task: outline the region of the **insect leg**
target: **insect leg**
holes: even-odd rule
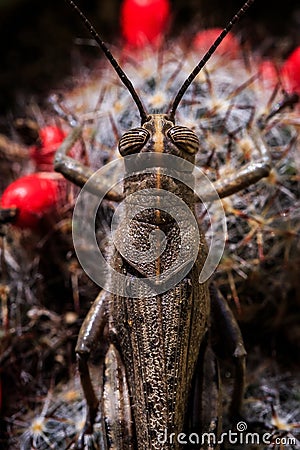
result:
[[[222,391],[218,363],[211,346],[209,331],[201,345],[191,393],[190,404],[188,409],[191,420],[188,426],[191,433],[195,433],[201,438],[209,439],[209,442],[200,442],[202,448],[214,448],[221,431],[222,425]]]
[[[236,370],[232,399],[230,407],[230,415],[233,417],[237,417],[240,411],[243,399],[245,383],[245,365],[246,353],[241,332],[237,322],[231,310],[223,296],[215,286],[211,283],[210,287],[212,320],[213,324],[225,345],[227,344],[231,355],[233,356]]]
[[[104,336],[104,329],[107,324],[107,306],[110,294],[103,290],[100,293],[95,300],[84,321],[81,327],[75,351],[77,355],[78,366],[82,387],[87,404],[87,413],[86,422],[78,441],[78,448],[83,448],[83,440],[86,433],[91,434],[98,408],[99,401],[95,393],[91,378],[88,362],[91,353],[96,346],[102,336]]]
[[[103,396],[103,415],[105,419],[107,434],[107,440],[109,444],[109,448],[113,448],[125,450],[133,450],[134,446],[133,427],[133,420],[131,412],[130,396],[125,367],[119,352],[114,344],[110,344],[105,357],[105,380]]]
[[[83,187],[89,179],[88,190],[93,194],[101,196],[103,192],[108,192],[105,196],[106,199],[114,201],[120,201],[123,197],[113,190],[109,188],[109,181],[99,177],[94,177],[90,180],[89,180],[94,173],[94,171],[68,155],[69,152],[81,136],[83,127],[79,126],[74,128],[59,147],[55,155],[54,166],[55,171],[62,173],[64,177],[80,187]]]
[[[269,175],[271,168],[271,159],[268,151],[259,131],[251,134],[251,137],[256,147],[259,151],[261,155],[260,160],[255,162],[251,162],[237,171],[234,175],[217,180],[214,184],[214,186],[220,198],[223,198],[231,195],[257,182],[261,179]],[[210,194],[204,194],[203,198],[206,202],[210,200]],[[212,201],[215,198],[213,193]]]

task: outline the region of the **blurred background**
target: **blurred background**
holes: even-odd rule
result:
[[[10,282],[13,287],[25,286],[31,303],[25,303],[26,296],[18,293],[16,311],[34,311],[33,305],[37,303],[41,316],[21,318],[26,327],[11,328],[1,341],[4,364],[0,372],[0,394],[2,381],[4,395],[2,409],[8,420],[1,423],[1,400],[0,405],[0,448],[8,449],[7,439],[14,433],[26,409],[39,410],[36,402],[42,402],[48,391],[50,380],[64,381],[72,377],[74,362],[74,348],[80,322],[98,290],[84,275],[74,257],[70,230],[71,222],[72,196],[67,192],[68,202],[60,218],[49,223],[42,239],[30,232],[22,234],[17,230],[9,229],[5,238],[12,254],[21,264],[17,271],[10,270],[15,276]],[[12,136],[17,117],[26,117],[26,103],[41,104],[43,113],[49,93],[61,86],[66,78],[77,75],[82,63],[93,67],[94,61],[103,58],[99,49],[90,45],[78,45],[77,38],[91,39],[82,24],[64,0],[0,0],[0,135]],[[271,411],[270,404],[280,399],[288,411],[298,410],[300,394],[292,371],[299,369],[299,278],[297,269],[299,258],[298,254],[286,267],[283,262],[262,265],[244,282],[242,296],[246,319],[242,325],[244,335],[251,352],[249,376],[250,395],[260,401],[263,420],[267,411]],[[248,42],[264,56],[283,59],[300,43],[300,0],[287,0],[280,2],[273,0],[257,0],[235,30],[239,30],[241,39]],[[202,28],[223,27],[244,0],[171,0],[174,21],[169,32],[170,37],[195,35]],[[117,45],[120,40],[119,11],[122,0],[76,0],[108,45]],[[3,152],[0,160],[1,170],[0,185],[7,186],[9,178],[15,179],[22,173],[29,159],[23,147],[19,159],[17,149],[11,161]],[[296,190],[296,174],[293,182],[293,165],[287,160],[283,175],[289,180],[288,189]],[[282,267],[285,272],[289,290],[284,289],[277,274]],[[80,313],[70,318],[66,313],[72,312],[80,291]],[[287,375],[276,368],[277,359],[290,371]],[[296,235],[287,233],[287,254]],[[292,205],[293,218],[299,217],[296,206]],[[253,415],[254,407],[250,400],[249,417]],[[269,301],[260,303],[267,291]],[[111,209],[102,210],[108,217]],[[102,216],[103,230],[107,225]],[[7,432],[1,439],[1,430]],[[31,292],[37,293],[37,300]]]
[[[3,118],[6,114],[23,108],[20,98],[33,95],[42,97],[62,79],[71,74],[76,63],[72,51],[76,37],[88,37],[80,22],[63,0],[0,0],[0,50],[1,58],[0,81],[0,109],[2,127],[5,122]],[[285,56],[300,42],[300,7],[299,0],[285,0],[285,2],[277,2],[273,0],[256,1],[239,26],[244,30],[244,35],[255,46],[259,46],[264,53]],[[241,0],[172,0],[173,22],[170,32],[173,36],[196,31],[203,27],[222,26],[241,5]],[[119,11],[121,0],[78,0],[78,4],[92,21],[105,40],[110,43],[116,43],[119,37]],[[96,58],[100,56],[98,49],[84,46],[84,51]]]

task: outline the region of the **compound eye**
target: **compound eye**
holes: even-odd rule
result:
[[[119,142],[119,151],[122,156],[130,155],[131,154],[138,153],[143,147],[149,138],[150,134],[146,129],[142,128],[136,128],[124,133]]]
[[[190,154],[194,154],[198,151],[200,143],[198,138],[196,134],[190,129],[186,127],[180,126],[174,126],[169,129],[167,134],[175,145],[182,150]]]

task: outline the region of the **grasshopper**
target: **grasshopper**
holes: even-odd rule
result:
[[[102,449],[136,450],[193,448],[193,442],[184,440],[189,433],[221,432],[221,390],[218,366],[210,341],[210,320],[215,321],[223,332],[225,341],[236,362],[236,378],[233,392],[231,410],[233,415],[238,414],[243,397],[246,355],[241,334],[230,310],[215,287],[207,281],[199,283],[199,277],[207,257],[207,248],[204,235],[198,226],[199,240],[195,262],[179,280],[162,292],[152,280],[172,267],[180,244],[174,221],[159,208],[161,200],[158,194],[151,207],[137,212],[126,237],[127,246],[142,247],[145,243],[145,236],[156,230],[165,234],[164,250],[154,261],[134,263],[115,247],[111,249],[110,263],[114,270],[132,280],[138,279],[144,282],[133,296],[126,293],[130,286],[119,286],[114,293],[103,289],[95,300],[81,328],[76,348],[80,378],[87,405],[86,421],[77,443],[77,448],[84,448],[84,436],[93,432],[93,425],[100,410],[102,435],[100,445]],[[175,124],[175,113],[184,93],[230,30],[255,0],[248,0],[230,21],[179,90],[166,114],[148,114],[132,84],[89,21],[72,1],[68,0],[68,4],[77,12],[130,93],[139,111],[142,126],[125,132],[119,143],[119,151],[122,157],[155,155],[146,166],[152,170],[136,176],[131,174],[124,182],[123,196],[112,189],[107,192],[106,181],[102,179],[89,183],[89,190],[95,194],[106,192],[105,198],[117,202],[135,195],[134,202],[144,202],[143,190],[163,190],[172,192],[184,201],[195,218],[195,197],[192,188],[181,181],[182,175],[195,182],[190,168],[195,162],[195,156],[201,146],[198,137],[191,129]],[[264,142],[256,136],[255,141],[261,152],[261,161],[251,163],[236,173],[234,177],[217,183],[216,190],[221,198],[228,196],[269,175],[270,161]],[[92,170],[67,155],[82,133],[82,125],[75,127],[56,153],[55,169],[77,185],[83,186],[93,174]],[[103,381],[96,391],[93,385],[88,364],[90,354],[100,342],[103,349],[102,367]],[[166,171],[163,155],[177,156],[182,162],[173,168],[174,178]],[[188,258],[177,270],[175,279],[190,262]],[[124,240],[124,228],[120,225],[116,240]],[[127,203],[127,215],[135,204]],[[124,162],[129,166],[135,159]]]

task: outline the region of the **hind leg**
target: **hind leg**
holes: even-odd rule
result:
[[[84,449],[84,435],[92,433],[95,419],[98,411],[99,401],[94,389],[88,364],[89,359],[92,352],[100,341],[104,344],[108,345],[104,335],[104,329],[107,324],[107,304],[110,294],[102,290],[95,300],[81,327],[76,347],[76,351],[78,364],[78,368],[82,387],[87,404],[87,412],[85,424],[78,440],[77,447],[79,449]]]
[[[246,363],[246,353],[240,329],[232,312],[225,299],[214,285],[212,283],[210,287],[212,321],[217,333],[222,340],[222,347],[225,347],[233,358],[235,366],[235,378],[231,404],[230,409],[230,413],[231,417],[236,417],[239,415],[244,395]]]
[[[190,445],[188,448],[214,449],[218,448],[217,442],[222,429],[222,391],[218,363],[211,346],[209,332],[201,345],[191,393],[190,402],[188,410],[188,414],[191,419],[188,428],[190,431]],[[196,440],[191,440],[194,435]]]

